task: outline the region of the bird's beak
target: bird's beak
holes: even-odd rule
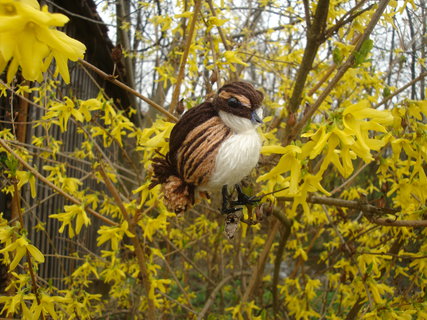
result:
[[[263,122],[261,118],[256,111],[256,110],[252,112],[251,117],[251,122],[254,124],[262,124]]]

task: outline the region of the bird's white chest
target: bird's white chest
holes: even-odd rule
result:
[[[241,133],[235,133],[227,138],[221,145],[217,154],[213,173],[206,187],[209,189],[217,189],[225,185],[231,186],[240,182],[244,177],[248,175],[258,162],[261,148],[261,139],[255,128]]]

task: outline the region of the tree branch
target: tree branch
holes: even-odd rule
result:
[[[400,93],[416,83],[417,82],[423,79],[427,76],[427,72],[424,72],[421,74],[416,78],[412,80],[406,84],[402,87],[397,90],[390,95],[374,106],[374,108],[378,108],[380,106],[384,104]]]
[[[249,284],[242,298],[241,303],[244,304],[248,302],[251,297],[261,278],[263,273],[265,264],[268,257],[269,252],[271,248],[275,237],[281,223],[279,219],[275,219],[274,223],[269,232],[267,240],[266,240],[262,251],[255,266],[253,267]]]
[[[421,228],[427,227],[427,220],[394,220],[387,218],[377,218],[370,221],[376,224],[384,226],[405,227],[414,227],[418,228],[423,227]]]
[[[13,156],[28,170],[39,180],[41,181],[71,202],[78,205],[82,205],[82,202],[66,192],[48,180],[34,168],[22,158],[10,147],[6,141],[0,138],[0,145],[8,152]],[[94,216],[106,223],[113,226],[117,226],[118,224],[92,209],[88,207],[85,207],[85,210]]]
[[[101,175],[108,190],[110,191],[124,218],[128,223],[129,231],[134,235],[131,239],[133,245],[140,269],[143,285],[145,289],[148,307],[148,319],[152,320],[156,319],[155,307],[153,299],[150,296],[151,286],[151,282],[148,270],[146,261],[144,245],[140,241],[137,234],[135,225],[127,211],[122,201],[119,193],[107,175],[104,168],[102,164],[99,167],[99,172]]]
[[[311,19],[310,10],[310,6],[308,0],[303,0],[304,9],[306,25],[307,25],[307,29],[310,29],[312,24]]]
[[[119,87],[132,94],[136,96],[154,108],[168,117],[170,121],[177,122],[178,118],[172,114],[163,107],[159,105],[150,99],[144,96],[135,90],[131,88],[125,84],[116,79],[113,75],[109,75],[85,60],[79,59],[79,63],[95,72],[104,79],[111,82]]]
[[[274,265],[274,270],[272,283],[273,305],[273,314],[276,316],[278,312],[279,302],[278,288],[278,284],[280,279],[280,268],[282,261],[283,255],[285,248],[287,242],[291,233],[292,222],[281,212],[277,210],[273,210],[273,215],[281,218],[278,218],[281,222],[284,229],[280,239],[275,258]]]
[[[326,24],[329,6],[329,0],[320,0],[317,5],[316,11],[313,23],[308,26],[307,37],[307,43],[299,70],[295,79],[295,83],[289,103],[288,109],[290,113],[295,113],[298,109],[302,98],[302,94],[308,74],[312,67],[313,62],[317,53],[318,49],[323,41],[323,35]]]
[[[203,319],[204,317],[215,300],[215,298],[218,293],[222,288],[225,285],[231,280],[236,277],[238,277],[244,275],[250,275],[251,273],[247,271],[242,271],[238,272],[235,272],[228,276],[224,278],[219,282],[211,293],[202,310],[199,314],[197,318],[199,320]]]
[[[358,210],[363,212],[368,220],[373,223],[380,225],[386,226],[405,227],[427,227],[427,220],[393,220],[389,218],[378,218],[376,217],[391,214],[395,214],[399,212],[399,210],[390,208],[380,208],[367,203],[363,201],[346,200],[335,198],[315,196],[309,196],[306,201],[309,203],[327,205],[339,207],[343,207]],[[294,197],[277,197],[284,201],[294,201]],[[263,195],[264,196],[278,192],[282,189]]]
[[[194,10],[188,33],[184,52],[182,56],[177,77],[177,81],[172,95],[172,101],[169,110],[172,115],[178,103],[179,99],[181,83],[182,83],[184,76],[185,68],[190,49],[194,36],[195,28],[199,13],[201,5],[201,0],[196,0],[194,6]]]
[[[347,71],[347,70],[353,66],[356,54],[360,49],[364,41],[368,39],[371,33],[381,17],[384,11],[390,0],[382,0],[378,5],[378,7],[367,27],[363,35],[359,39],[354,49],[351,54],[345,62],[338,68],[337,72],[334,77],[325,89],[319,96],[312,106],[308,109],[302,119],[292,128],[287,129],[288,134],[287,139],[288,142],[298,135],[307,122],[311,119],[314,114],[338,82]],[[298,107],[298,103],[295,107],[297,109]],[[296,101],[299,102],[300,100]]]
[[[29,271],[32,284],[32,290],[34,295],[35,295],[37,303],[39,306],[41,303],[39,290],[39,287],[37,283],[32,262],[32,258],[30,253],[27,248],[26,251],[26,256],[28,265],[28,269]],[[24,234],[24,222],[21,209],[20,199],[20,195],[16,181],[13,185],[14,189],[13,200],[15,203],[16,208],[17,212],[19,218],[20,226],[19,228],[21,233]],[[42,309],[41,315],[43,320],[44,318],[45,320],[45,315]]]
[[[394,214],[400,211],[396,209],[386,208],[380,208],[369,204],[362,201],[349,200],[345,200],[337,198],[326,197],[316,196],[311,195],[305,200],[309,203],[327,205],[339,207],[344,207],[352,209],[356,209],[364,212],[368,217],[376,215],[376,216],[390,214]],[[295,197],[277,197],[283,201],[288,201],[293,202]],[[264,196],[276,193],[281,191],[284,189],[280,189],[273,192],[263,195]]]
[[[217,29],[223,44],[225,49],[228,51],[232,49],[231,48],[225,35],[221,27],[217,25]],[[211,11],[213,17],[216,17],[217,15],[215,9],[213,5],[212,0],[207,0],[207,2]]]
[[[363,0],[358,3],[349,11],[345,14],[343,16],[335,25],[329,28],[325,31],[325,37],[328,38],[330,37],[342,27],[348,23],[352,22],[354,19],[372,8],[374,4],[369,5],[368,7],[362,10],[355,12],[358,9],[367,1]]]

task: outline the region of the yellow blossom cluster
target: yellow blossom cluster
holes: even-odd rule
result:
[[[59,73],[67,84],[70,80],[68,69],[68,59],[75,61],[83,57],[86,48],[84,44],[68,36],[63,32],[56,30],[56,27],[62,27],[70,20],[62,14],[52,13],[48,12],[47,6],[40,7],[36,0],[0,0],[0,73],[4,71],[8,65],[7,77],[7,81],[11,82],[19,67],[21,67],[23,77],[28,80],[34,81],[38,81],[42,80],[42,73],[46,71],[54,58],[56,63],[56,74]]]
[[[337,112],[333,121],[321,125],[314,131],[304,133],[302,137],[310,139],[302,146],[290,145],[285,147],[278,145],[263,146],[262,154],[282,154],[281,158],[276,166],[271,170],[258,178],[258,182],[270,180],[285,185],[284,191],[276,192],[276,196],[294,196],[293,212],[300,203],[304,207],[304,212],[309,213],[309,207],[306,200],[309,193],[319,191],[327,195],[330,193],[321,186],[321,179],[331,163],[343,177],[348,177],[353,173],[354,169],[352,161],[358,157],[362,159],[367,163],[374,160],[371,151],[378,151],[387,143],[389,136],[385,127],[393,123],[393,117],[390,111],[373,109],[367,100],[362,100]],[[302,174],[304,165],[310,160],[314,159],[320,155],[324,156],[317,173],[313,175],[309,173]],[[383,136],[378,135],[370,136],[374,132],[381,132]],[[280,175],[290,172],[285,178]]]

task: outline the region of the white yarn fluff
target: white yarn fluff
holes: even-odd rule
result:
[[[251,120],[236,116],[232,114],[220,111],[219,115],[222,120],[234,133],[222,143],[219,149],[216,159],[215,166],[211,179],[203,189],[218,189],[225,185],[232,186],[240,182],[244,177],[248,175],[258,162],[262,143],[256,128],[260,124],[253,124]],[[260,107],[256,112],[262,120],[263,111]]]

